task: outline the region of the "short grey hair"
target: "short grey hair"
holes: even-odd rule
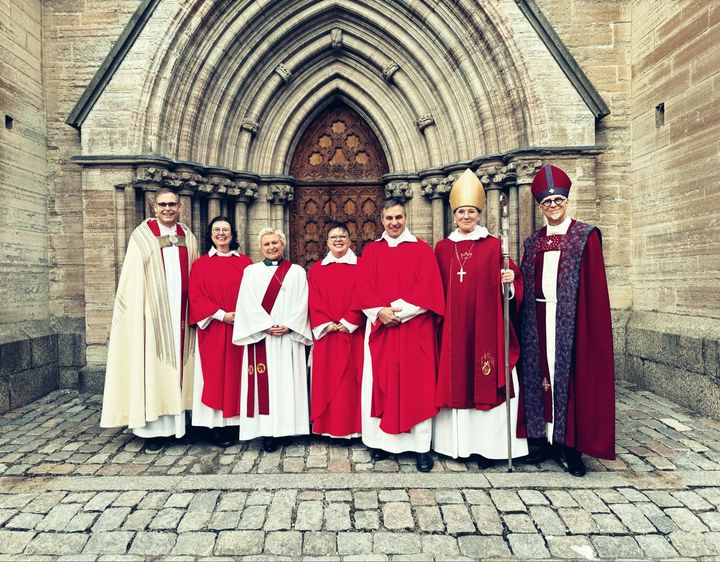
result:
[[[283,245],[287,245],[286,236],[281,230],[271,227],[263,227],[260,231],[258,235],[258,243],[261,248],[262,242],[262,237],[269,235],[277,235],[280,239],[282,241]]]

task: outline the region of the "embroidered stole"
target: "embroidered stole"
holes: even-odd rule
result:
[[[184,354],[188,293],[189,271],[189,265],[188,250],[185,244],[185,233],[180,224],[176,224],[176,229],[178,241],[179,257],[181,276],[181,322],[180,345],[180,357],[183,358]],[[159,224],[157,220],[149,220],[148,226],[153,234],[158,240],[158,242],[161,246],[160,254],[162,259],[163,269],[165,269],[164,253],[161,248],[167,247],[167,244],[163,245],[160,241],[162,237],[160,233]],[[179,366],[181,378],[181,386],[183,381],[183,360]]]

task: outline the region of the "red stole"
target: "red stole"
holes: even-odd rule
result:
[[[182,359],[184,356],[184,344],[186,325],[188,294],[189,266],[189,261],[187,247],[184,245],[178,246],[181,275],[181,322],[180,345],[180,360],[181,388],[183,380],[183,368]],[[147,224],[153,234],[158,238],[161,236],[159,224],[157,219],[151,219]],[[176,224],[176,236],[185,238],[185,233],[180,224]],[[163,268],[165,267],[164,256],[164,252],[160,248],[160,253],[163,263]]]
[[[260,341],[247,347],[248,359],[247,369],[248,373],[247,408],[247,417],[254,417],[255,413],[254,407],[255,397],[255,379],[257,378],[258,409],[260,415],[269,415],[269,384],[267,364],[266,337]],[[291,265],[288,260],[280,260],[276,270],[269,283],[261,304],[263,309],[270,314],[282,287],[282,283]]]

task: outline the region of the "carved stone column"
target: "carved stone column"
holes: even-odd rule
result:
[[[257,184],[245,181],[234,182],[234,187],[227,191],[229,195],[234,196],[235,200],[234,213],[234,221],[237,232],[237,240],[240,252],[247,254],[249,253],[248,240],[248,203],[255,200],[258,196],[257,188]]]
[[[499,237],[501,229],[501,218],[500,197],[506,176],[506,170],[501,166],[492,166],[479,169],[476,173],[480,176],[480,180],[486,192],[486,226],[491,234]]]
[[[162,168],[152,166],[150,167],[142,167],[137,170],[136,175],[136,184],[143,192],[144,201],[143,208],[143,212],[144,220],[154,216],[153,207],[156,192],[163,186],[163,182],[168,178],[169,172]]]
[[[200,227],[193,224],[192,215],[192,203],[193,197],[198,188],[199,183],[202,179],[201,175],[193,171],[191,168],[180,167],[176,170],[173,182],[179,194],[181,204],[179,221],[188,226],[193,233],[197,234],[196,230]]]
[[[432,231],[433,245],[445,237],[445,202],[448,198],[452,185],[455,180],[455,175],[446,176],[430,176],[422,180],[421,185],[421,194],[430,199],[431,203],[432,221]]]
[[[135,188],[133,183],[126,183],[123,190],[125,217],[125,246],[118,251],[125,252],[127,244],[134,229],[139,222],[136,216],[136,203]]]
[[[535,217],[536,207],[531,190],[531,185],[533,177],[543,164],[540,160],[534,159],[532,160],[519,160],[515,162],[516,180],[518,195],[518,233],[519,255],[522,251],[522,245],[524,241],[536,228],[536,222]]]
[[[294,187],[288,183],[281,183],[278,182],[269,184],[267,198],[271,205],[271,220],[274,227],[280,229],[287,234],[288,230],[288,226],[285,219],[285,207],[293,200],[294,194]]]

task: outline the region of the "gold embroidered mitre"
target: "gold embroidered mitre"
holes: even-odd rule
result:
[[[453,213],[458,207],[471,206],[478,208],[481,212],[485,204],[485,193],[482,184],[475,174],[468,167],[454,183],[450,193],[449,201]]]

